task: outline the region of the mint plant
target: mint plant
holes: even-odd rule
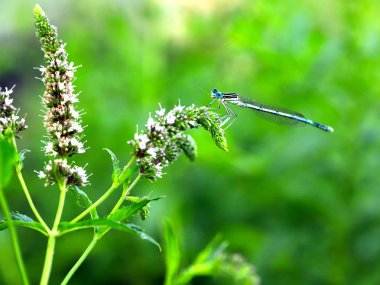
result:
[[[173,226],[167,221],[165,224],[165,244],[166,266],[165,285],[182,285],[189,284],[195,277],[202,276],[212,276],[216,278],[223,284],[258,285],[260,281],[253,266],[246,262],[242,256],[237,254],[230,254],[226,252],[227,244],[218,234],[203,250],[201,250],[192,263],[181,269],[181,263],[183,263],[181,256],[181,248],[178,236],[174,232]]]
[[[121,167],[116,155],[110,150],[104,149],[110,154],[113,166],[112,183],[94,203],[83,190],[90,187],[90,176],[86,171],[84,166],[78,166],[74,160],[76,154],[85,154],[84,129],[81,124],[81,112],[77,111],[78,96],[73,83],[77,67],[69,61],[64,42],[58,38],[57,28],[50,24],[45,14],[37,4],[34,13],[37,35],[41,43],[46,65],[40,67],[41,77],[45,90],[41,97],[44,110],[43,120],[46,133],[43,149],[46,157],[45,165],[36,171],[38,178],[42,179],[46,187],[58,188],[60,194],[53,225],[48,225],[40,214],[33,200],[22,173],[23,163],[27,151],[18,151],[16,139],[21,139],[20,132],[27,128],[24,118],[20,118],[17,110],[12,104],[13,87],[0,92],[0,197],[1,207],[5,217],[0,222],[0,230],[9,229],[10,234],[23,284],[30,284],[22,257],[16,227],[25,227],[40,232],[47,240],[47,249],[40,284],[48,284],[52,271],[56,241],[59,237],[80,230],[93,229],[93,236],[91,242],[68,272],[61,284],[67,284],[76,271],[85,260],[100,239],[112,229],[118,230],[135,235],[154,244],[160,249],[158,242],[142,230],[138,225],[129,223],[130,218],[138,213],[143,220],[149,217],[149,204],[159,198],[131,196],[131,192],[140,180],[144,178],[153,182],[163,176],[165,167],[173,163],[182,152],[191,160],[196,159],[196,143],[186,131],[202,127],[209,132],[216,145],[227,152],[227,144],[224,130],[220,125],[220,116],[206,107],[184,106],[179,104],[167,112],[162,106],[153,116],[149,116],[144,130],[135,133],[134,137],[128,143],[131,148],[131,160]],[[13,170],[15,171],[22,190],[34,215],[33,219],[10,209],[4,191]],[[65,199],[68,192],[75,196],[83,210],[80,214],[69,221],[62,221],[62,214],[65,207]],[[169,269],[166,284],[185,284],[200,272],[194,272],[180,275],[180,282],[175,281],[171,263],[167,262]],[[100,216],[96,210],[113,193],[118,191],[119,199],[106,215]],[[173,244],[174,239],[172,234],[167,234],[166,243]],[[174,255],[176,249],[171,246],[171,250],[167,251],[169,255]],[[221,260],[221,255],[216,255],[209,260]],[[207,274],[212,274],[212,270],[208,270]]]

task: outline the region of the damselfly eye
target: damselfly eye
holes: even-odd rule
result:
[[[216,89],[214,87],[211,91],[211,95],[213,98],[217,98],[218,99],[222,98],[223,96],[222,92],[220,92]]]

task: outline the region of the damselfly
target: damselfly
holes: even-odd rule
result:
[[[229,103],[245,108],[248,108],[253,110],[260,114],[273,119],[280,122],[290,124],[306,124],[311,125],[325,131],[329,132],[333,132],[334,130],[332,127],[318,123],[306,118],[302,115],[298,113],[284,109],[271,106],[260,103],[254,101],[240,96],[236,93],[223,93],[214,88],[211,91],[211,98],[213,98],[209,105],[210,105],[216,100],[218,100],[218,109],[220,109],[220,105],[223,105],[227,113],[227,114],[220,119],[222,126],[226,124],[230,121],[226,128],[227,128],[233,123],[237,116],[235,112],[226,104]]]

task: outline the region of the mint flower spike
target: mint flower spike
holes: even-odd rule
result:
[[[83,186],[88,185],[88,176],[83,168],[76,166],[73,162],[68,164],[67,159],[76,154],[85,152],[84,144],[81,142],[83,129],[81,123],[80,114],[75,109],[75,105],[78,101],[78,95],[74,91],[74,74],[77,68],[73,62],[68,62],[68,55],[65,49],[65,44],[62,40],[58,39],[57,28],[50,24],[44,13],[37,4],[34,10],[35,23],[37,30],[37,35],[40,40],[44,54],[46,65],[39,68],[42,77],[41,80],[44,84],[46,88],[42,98],[42,103],[46,110],[44,117],[44,123],[47,133],[47,139],[44,143],[43,151],[50,160],[46,163],[43,171],[37,172],[39,177],[46,180],[45,185],[50,185],[62,180],[68,185]]]
[[[166,113],[164,108],[160,106],[160,110],[156,111],[154,118],[150,116],[146,124],[146,130],[140,132],[136,132],[133,139],[128,142],[132,147],[141,175],[152,181],[162,178],[163,173],[162,170],[172,162],[174,162],[183,151],[190,160],[196,159],[196,144],[192,137],[184,132],[190,129],[202,127],[211,133],[213,139],[217,146],[226,151],[227,151],[227,143],[224,131],[220,126],[219,121],[220,116],[214,112],[210,112],[207,107],[203,107],[197,108],[193,105],[187,107],[179,105]]]
[[[13,92],[14,86],[9,90],[6,86],[4,92],[0,86],[0,134],[4,136],[10,137],[14,136],[17,137],[17,134],[28,127],[25,123],[25,118],[19,118],[18,113],[19,110],[15,108],[12,104],[13,100],[10,96]]]

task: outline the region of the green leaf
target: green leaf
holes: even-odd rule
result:
[[[60,235],[70,232],[84,229],[101,227],[105,227],[114,229],[134,234],[142,239],[147,241],[157,246],[161,250],[159,243],[147,234],[138,226],[134,224],[128,223],[124,223],[105,218],[100,218],[102,219],[87,220],[75,223],[65,222],[60,222],[59,227]]]
[[[180,253],[179,244],[178,239],[174,233],[171,223],[167,220],[165,223],[165,256],[166,268],[165,285],[173,284],[174,277],[177,275],[180,263],[181,254]]]
[[[78,187],[74,186],[75,187],[70,187],[71,191],[71,192],[75,197],[75,201],[78,206],[83,208],[87,208],[91,206],[93,204],[92,202],[84,191],[80,190]],[[91,218],[94,219],[98,219],[99,217],[95,207],[94,209],[90,211]]]
[[[45,235],[46,235],[44,228],[40,223],[35,221],[29,217],[25,215],[18,213],[12,213],[12,224],[15,226],[25,227],[33,229],[38,231]],[[8,222],[4,219],[0,221],[0,231],[8,228]]]
[[[215,276],[218,272],[219,265],[223,263],[224,255],[225,257],[224,251],[228,243],[222,241],[221,236],[216,236],[198,255],[193,263],[184,270],[174,279],[173,284],[179,285],[180,284],[188,284],[194,277],[199,276]]]
[[[7,140],[3,139],[1,140],[0,141],[0,188],[5,186],[9,181],[11,178],[13,171],[13,163],[15,162],[17,154],[12,146]]]
[[[125,206],[119,209],[109,216],[109,220],[110,219],[114,221],[125,221],[127,220],[142,209],[144,207],[150,203],[151,201],[155,201],[161,199],[161,197],[153,198],[149,198],[146,197],[142,198],[137,198],[137,202],[136,200],[132,205]]]
[[[198,255],[195,261],[197,264],[206,262],[214,260],[220,256],[223,253],[227,246],[227,242],[223,241],[220,235],[217,235]]]
[[[110,150],[106,148],[103,148],[104,150],[108,152],[111,158],[113,166],[113,172],[112,177],[113,181],[116,181],[121,172],[120,165],[119,167],[119,162],[115,154]]]

